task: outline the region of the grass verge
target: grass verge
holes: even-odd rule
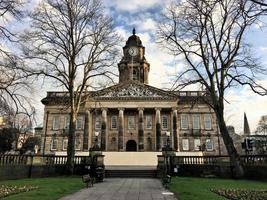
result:
[[[246,180],[240,180],[209,178],[202,178],[182,177],[173,178],[169,188],[176,195],[179,200],[201,200],[205,199],[210,200],[225,200],[226,198],[212,191],[219,191],[223,188],[224,190],[231,189],[228,191],[234,191],[232,190],[240,191],[239,189],[245,190],[248,192],[252,190],[255,191],[263,191],[267,190],[267,183],[265,182],[254,181]]]
[[[16,180],[0,181],[0,185],[12,187],[19,187],[30,186],[39,187],[36,189],[25,192],[23,192],[5,197],[4,200],[37,200],[35,199],[42,200],[55,200],[66,195],[73,193],[85,187],[85,186],[80,177],[59,177],[55,178],[48,178],[24,179]]]

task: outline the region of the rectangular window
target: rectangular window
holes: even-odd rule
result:
[[[162,115],[162,128],[164,129],[168,129],[168,116],[166,115]]]
[[[201,150],[200,149],[201,144],[200,139],[194,139],[194,149],[197,151]]]
[[[190,95],[193,96],[198,96],[198,93],[196,92],[191,92]]]
[[[57,143],[58,143],[57,139],[52,139],[51,142],[51,150],[57,150]]]
[[[206,139],[206,150],[209,151],[213,151],[213,143],[212,139]]]
[[[187,139],[182,139],[182,148],[184,151],[188,151],[189,149],[189,140]]]
[[[128,116],[128,129],[135,129],[135,116]]]
[[[55,130],[61,129],[60,128],[60,116],[54,116],[53,119],[53,125],[52,129]]]
[[[75,150],[80,150],[80,146],[81,142],[80,143],[80,138],[76,138],[75,141]]]
[[[111,129],[117,129],[118,123],[117,116],[111,116]]]
[[[63,139],[63,150],[67,150],[68,143],[68,139]]]
[[[83,116],[79,116],[77,117],[76,126],[76,130],[82,130],[84,127],[84,117]]]
[[[98,130],[102,129],[101,128],[101,117],[97,116],[99,117],[96,117],[95,125],[95,129]]]
[[[188,115],[181,115],[181,129],[188,129]]]
[[[198,115],[193,115],[193,129],[195,129],[199,130],[200,128],[200,116]]]
[[[146,115],[146,129],[152,129],[153,124],[152,121],[152,115]]]
[[[70,118],[69,114],[68,116],[65,116],[64,121],[64,129],[69,130]]]
[[[211,130],[212,128],[212,126],[211,115],[207,114],[205,115],[204,116],[204,126],[206,130]]]

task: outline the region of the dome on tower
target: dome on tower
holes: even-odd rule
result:
[[[143,47],[142,42],[138,36],[136,35],[135,34],[135,27],[133,30],[133,35],[129,37],[127,41],[126,42],[126,46],[136,46]]]

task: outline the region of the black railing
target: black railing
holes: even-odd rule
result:
[[[228,156],[174,156],[173,159],[173,164],[176,165],[230,165],[230,157]],[[241,163],[244,165],[266,165],[267,167],[267,155],[243,155],[241,156],[240,157]]]
[[[29,157],[28,155],[6,155],[2,154],[2,156],[0,153],[0,165],[12,164],[13,165],[23,165],[27,164],[27,161]]]
[[[33,163],[35,164],[46,165],[65,165],[67,161],[67,156],[63,156],[47,155],[42,156],[36,155],[6,155],[2,154],[1,156],[0,154],[0,165],[25,165]],[[88,156],[75,156],[74,160],[74,164],[77,165],[84,164],[84,162]]]

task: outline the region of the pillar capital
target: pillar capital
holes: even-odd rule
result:
[[[109,109],[107,108],[103,107],[105,108],[101,108],[102,113],[103,111],[107,111]]]
[[[124,111],[126,109],[124,108],[118,108],[119,111]]]
[[[172,107],[172,111],[175,112],[177,112],[178,108],[176,107]]]
[[[162,108],[155,108],[156,111],[161,111]]]
[[[138,111],[144,111],[144,108],[142,107],[138,107]]]

